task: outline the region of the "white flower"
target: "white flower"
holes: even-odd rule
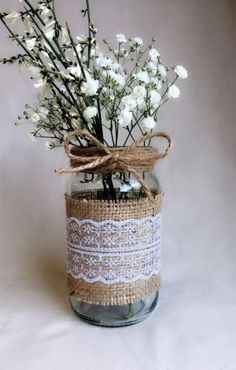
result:
[[[129,110],[129,111],[133,111],[136,108],[137,104],[136,100],[130,95],[129,95],[122,97],[122,103],[124,104],[125,108]]]
[[[143,128],[147,131],[151,131],[154,127],[155,129],[156,123],[153,117],[149,116],[150,117],[147,117],[143,120],[141,124]]]
[[[137,181],[133,180],[130,180],[129,183],[132,189],[133,189],[137,190],[141,188],[141,184]]]
[[[145,83],[149,83],[149,76],[147,72],[145,71],[141,71],[137,73],[136,78],[140,81]]]
[[[38,8],[41,10],[41,13],[43,16],[47,15],[50,11],[47,7],[47,6],[43,4],[39,4]]]
[[[34,84],[33,82],[35,88],[39,88],[45,86],[46,84],[46,80],[42,78],[41,78],[34,80]]]
[[[62,44],[66,44],[70,43],[70,39],[68,31],[66,28],[62,27],[61,31],[62,33]]]
[[[108,76],[113,79],[115,80],[116,76],[116,73],[114,71],[110,70],[108,71],[104,71],[104,75]]]
[[[101,53],[98,58],[96,60],[97,65],[103,68],[108,67],[112,64],[112,60],[110,58],[104,57],[103,56]]]
[[[144,110],[146,107],[145,99],[141,98],[137,98],[136,102],[137,100],[137,105],[140,110]]]
[[[154,48],[152,48],[149,53],[149,55],[152,61],[157,61],[157,59],[160,55],[159,51]]]
[[[12,10],[9,14],[5,16],[5,20],[6,19],[10,22],[8,23],[14,24],[20,17],[20,13],[19,13],[14,10]]]
[[[30,118],[31,122],[33,123],[37,123],[40,119],[40,118],[39,114],[35,112],[35,113],[32,114]]]
[[[79,65],[75,65],[77,66],[74,66],[67,68],[68,72],[72,75],[78,78],[81,76],[81,69]]]
[[[143,45],[143,41],[140,37],[137,37],[133,38],[133,41],[134,45],[141,46]]]
[[[46,141],[45,144],[45,149],[48,151],[52,150],[54,147],[54,143],[50,141]]]
[[[42,54],[48,58],[49,58],[49,55],[46,51],[42,51]]]
[[[127,41],[126,36],[123,34],[117,34],[116,37],[117,42],[120,43],[126,43]]]
[[[173,86],[170,86],[168,90],[167,95],[170,98],[174,98],[174,99],[179,97],[180,95],[180,89],[175,85],[171,85]]]
[[[133,91],[132,95],[137,98],[144,98],[146,95],[146,91],[145,87],[141,86],[136,86],[133,90]]]
[[[102,71],[102,73],[101,73],[104,78],[108,78],[109,77],[109,74],[108,73],[110,71],[104,70]],[[110,72],[111,72],[111,71]]]
[[[163,65],[159,64],[157,68],[159,73],[163,79],[164,78],[168,75],[167,74],[165,67]]]
[[[88,96],[92,96],[96,95],[99,88],[99,81],[92,78],[88,75],[87,76],[87,81],[82,83],[81,89],[83,93],[87,95]]]
[[[27,135],[27,136],[30,140],[30,141],[34,143],[37,142],[37,139],[34,134],[28,132]]]
[[[33,76],[39,76],[40,74],[40,68],[37,68],[39,67],[33,65],[29,65],[28,68],[30,72],[32,75]]]
[[[174,69],[175,73],[177,74],[180,79],[184,79],[188,78],[188,72],[183,66],[179,65],[177,65]]]
[[[120,74],[116,74],[116,77],[115,75],[114,79],[118,85],[123,86],[125,85],[125,78]]]
[[[107,94],[109,91],[110,90],[106,87],[103,87],[102,89],[102,93]]]
[[[91,122],[93,118],[97,116],[98,112],[98,109],[95,107],[88,107],[84,110],[83,115],[87,122]]]
[[[30,33],[34,32],[33,31],[33,29],[32,22],[30,16],[26,16],[24,20],[25,32]]]
[[[156,78],[152,78],[151,80],[151,83],[155,85],[157,89],[157,90],[161,90],[162,86],[162,81],[155,77]]]
[[[148,63],[147,66],[148,69],[153,72],[156,73],[157,69],[157,65],[153,62],[152,61]]]
[[[118,74],[113,71],[109,70],[110,71],[103,71],[105,72],[104,75],[107,76],[108,76],[113,80],[119,85],[123,86],[125,83],[125,78],[120,74]]]
[[[42,106],[38,111],[40,118],[45,120],[47,117],[49,113],[49,110],[45,107]]]
[[[36,43],[36,39],[37,38],[34,37],[26,39],[26,45],[27,49],[31,51],[32,50],[34,49]]]
[[[52,21],[46,25],[43,29],[44,35],[50,40],[52,40],[55,35],[55,20]]]
[[[90,52],[90,56],[91,58],[95,58],[97,54],[97,52],[96,48],[92,48]]]
[[[130,125],[132,121],[132,112],[130,112],[126,107],[121,113],[118,118],[119,125],[120,124],[122,127],[126,127]]]
[[[120,71],[121,70],[122,72],[123,68],[119,63],[112,63],[114,64],[110,65],[111,70],[115,71],[116,72]]]
[[[124,48],[121,48],[120,51],[121,55],[122,53],[124,57],[125,56],[128,54],[128,50]],[[116,54],[118,54],[119,53],[117,49]]]
[[[150,91],[150,101],[153,108],[156,109],[158,108],[161,102],[161,95],[157,92],[155,90],[151,90],[153,91]]]
[[[76,49],[79,55],[81,53],[82,49],[82,48],[80,44],[77,44]]]

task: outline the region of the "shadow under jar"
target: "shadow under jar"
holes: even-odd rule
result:
[[[77,315],[82,319],[92,324],[110,327],[117,327],[135,324],[145,319],[155,309],[158,299],[160,283],[160,228],[161,218],[160,213],[163,194],[160,188],[158,180],[153,171],[153,166],[149,168],[143,167],[136,170],[145,169],[136,173],[145,183],[150,190],[153,201],[151,202],[135,176],[128,171],[100,172],[99,168],[92,173],[73,173],[68,182],[66,195],[68,263],[68,287],[71,306]],[[143,152],[149,148],[142,148]],[[72,162],[72,166],[76,167],[76,164]]]

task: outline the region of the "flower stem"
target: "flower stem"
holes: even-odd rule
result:
[[[3,24],[11,35],[18,43],[23,49],[32,60],[36,60],[35,59],[32,55],[24,45],[17,37],[13,32],[8,26],[2,17],[0,17],[0,19]]]
[[[92,41],[91,35],[92,37],[91,30],[91,20],[90,7],[89,0],[86,0],[87,9],[88,23],[88,36],[89,34],[88,41],[88,56],[87,65],[88,69],[90,67],[91,51],[91,39]]]
[[[82,63],[77,50],[73,39],[71,35],[71,33],[68,25],[66,22],[67,29],[69,36],[71,44],[76,56],[81,69],[82,74],[85,80],[86,80],[86,77]]]

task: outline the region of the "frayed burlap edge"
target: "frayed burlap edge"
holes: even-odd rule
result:
[[[136,282],[129,284],[123,284],[125,283],[118,284],[106,285],[100,282],[88,283],[81,279],[77,279],[73,278],[69,273],[68,276],[68,284],[69,294],[78,298],[82,301],[90,304],[99,305],[122,305],[134,303],[153,293],[158,291],[160,287],[160,275],[153,275],[150,279],[146,280],[140,280]]]
[[[156,191],[152,191],[154,203],[151,203],[147,197],[142,197],[135,199],[119,200],[115,201],[111,200],[99,200],[100,193],[99,191],[89,190],[81,191],[76,193],[76,196],[65,195],[66,203],[66,211],[67,217],[74,217],[80,219],[80,220],[87,219],[99,222],[107,220],[120,221],[131,219],[140,219],[151,216],[157,215],[161,209],[162,199],[164,194],[161,190],[157,193]]]

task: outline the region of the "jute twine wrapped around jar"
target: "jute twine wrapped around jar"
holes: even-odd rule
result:
[[[69,294],[75,296],[84,302],[97,305],[121,305],[133,303],[159,290],[160,284],[160,212],[163,193],[148,188],[139,173],[153,170],[157,161],[167,156],[172,146],[172,141],[167,134],[160,132],[149,134],[138,140],[128,147],[122,148],[111,148],[105,146],[88,132],[83,130],[77,130],[67,136],[65,143],[65,150],[71,161],[71,168],[55,171],[60,174],[67,173],[91,172],[104,174],[118,172],[130,172],[140,184],[144,195],[136,199],[118,200],[100,200],[100,191],[80,191],[72,196],[66,195],[66,205],[68,237],[68,282]],[[151,147],[140,147],[140,143],[154,137],[160,137],[168,140],[168,146],[164,153],[160,154],[157,150]],[[97,146],[82,148],[70,148],[70,142],[76,136],[82,136],[94,143]]]

